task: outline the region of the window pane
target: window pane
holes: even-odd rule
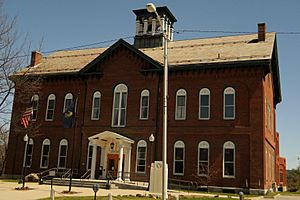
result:
[[[234,149],[225,149],[225,156],[224,161],[227,162],[228,161],[233,162],[234,160]]]
[[[142,106],[148,106],[148,96],[142,96]]]
[[[148,116],[147,117],[148,113],[148,109],[149,108],[146,107],[142,108],[142,114],[141,118],[147,118]]]
[[[126,109],[121,109],[121,114],[120,125],[125,125],[125,119]]]
[[[126,108],[126,107],[127,93],[122,93],[122,97],[121,108]]]
[[[48,145],[44,145],[43,148],[43,155],[48,155],[50,146]]]
[[[99,108],[100,104],[100,99],[101,98],[97,97],[95,98],[94,99],[94,108]]]
[[[177,106],[184,106],[185,104],[185,96],[177,96]]]
[[[201,95],[201,97],[200,95],[201,99],[200,102],[201,100],[201,105],[204,106],[208,106],[209,104],[209,95]]]
[[[33,149],[33,145],[32,144],[28,144],[27,149],[27,155],[30,154],[32,154]]]
[[[65,161],[66,161],[65,157],[60,157],[59,162],[59,167],[65,167]]]
[[[61,147],[60,156],[66,156],[66,152],[67,146],[63,145]]]
[[[175,148],[175,160],[183,160],[183,148]]]
[[[115,93],[115,97],[114,108],[119,108],[120,94],[121,93]]]
[[[54,113],[54,111],[52,110],[48,110],[47,115],[47,119],[53,119]]]
[[[226,106],[225,109],[225,118],[233,118],[234,116],[234,107],[232,106]]]
[[[208,161],[208,149],[200,148],[199,159],[201,161]]]
[[[208,118],[209,116],[209,108],[207,107],[201,107],[200,112],[200,118]]]
[[[200,162],[199,165],[199,174],[207,174],[208,172],[208,162]]]
[[[54,105],[55,101],[53,100],[49,100],[48,103],[48,109],[54,109]]]
[[[234,105],[234,95],[232,94],[226,94],[225,97],[225,105]]]
[[[234,167],[233,163],[225,163],[224,167],[225,167],[224,175],[233,176],[234,174]]]
[[[113,121],[113,125],[118,125],[118,110],[120,109],[114,109],[114,116],[113,114],[114,118]]]
[[[183,173],[183,161],[175,161],[175,173]]]
[[[144,172],[145,170],[145,166],[137,166],[137,171],[140,172]]]

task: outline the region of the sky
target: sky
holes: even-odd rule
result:
[[[298,103],[300,98],[299,88],[300,84],[300,65],[299,61],[300,55],[300,22],[300,0],[283,1],[279,0],[253,0],[249,1],[235,0],[190,0],[186,1],[178,0],[170,0],[168,1],[151,1],[157,6],[167,6],[177,19],[174,28],[180,30],[223,31],[246,32],[257,32],[257,23],[266,22],[268,32],[298,32],[298,34],[277,34],[277,41],[281,82],[282,102],[276,106],[277,130],[280,134],[280,155],[287,158],[287,169],[298,167],[300,154],[300,137],[299,126],[300,107]],[[5,0],[4,5],[5,12],[11,17],[17,16],[17,29],[22,39],[26,37],[32,50],[38,50],[45,52],[73,47],[134,36],[135,32],[135,16],[132,9],[144,8],[149,1],[139,0],[65,0]],[[230,34],[223,34],[201,33],[188,33],[174,34],[175,40],[221,36]],[[113,43],[103,43],[93,47],[108,46]],[[133,43],[132,38],[126,41]]]

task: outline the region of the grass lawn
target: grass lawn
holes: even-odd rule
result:
[[[91,196],[87,196],[89,197],[55,197],[56,200],[92,200],[95,198]],[[113,199],[116,200],[153,200],[153,198],[141,197],[122,197],[118,196],[118,197],[113,196]],[[204,197],[202,198],[188,198],[188,200],[234,200],[231,198],[218,198],[214,197],[208,198],[209,197]],[[97,197],[97,200],[106,200],[109,198],[105,196],[106,197]],[[39,199],[42,200],[48,200],[51,198],[45,198],[43,199]]]
[[[0,179],[0,181],[5,182],[18,182],[20,180],[16,179]]]

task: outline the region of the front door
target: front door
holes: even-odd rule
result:
[[[118,163],[119,155],[117,154],[108,154],[107,157],[107,167],[108,177],[112,176],[112,178],[117,178]]]

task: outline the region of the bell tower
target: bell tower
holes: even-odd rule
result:
[[[157,17],[155,13],[150,13],[145,9],[143,9],[133,10],[136,16],[136,31],[134,39],[134,46],[137,48],[150,48],[159,47],[163,45],[163,35],[162,30],[165,30],[165,32],[167,36],[169,41],[173,41],[173,24],[177,21],[173,14],[170,11],[166,6],[162,6],[164,7],[158,7],[156,8],[157,12],[161,19],[161,24],[158,20]],[[159,25],[162,24],[163,28]]]

